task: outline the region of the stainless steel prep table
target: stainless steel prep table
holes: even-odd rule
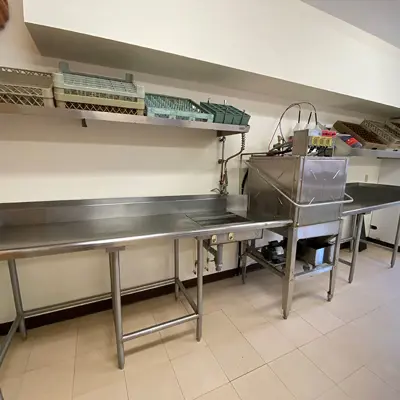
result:
[[[7,260],[9,269],[17,316],[0,349],[0,365],[4,358],[12,339],[18,328],[23,336],[27,336],[24,318],[112,297],[117,349],[119,368],[124,368],[124,342],[151,333],[192,320],[197,320],[197,341],[201,338],[202,326],[203,245],[211,237],[218,243],[241,241],[256,238],[263,229],[288,226],[292,221],[264,217],[258,218],[247,214],[247,196],[228,196],[206,195],[204,196],[190,196],[87,200],[7,204],[0,205],[0,260]],[[111,293],[28,311],[23,308],[16,264],[16,259],[88,250],[105,249],[109,255]],[[122,328],[121,295],[173,283],[175,284],[175,295],[178,296],[180,290],[185,296],[193,309],[193,313],[182,317],[134,332],[124,334]],[[137,241],[156,238],[167,238],[174,239],[174,256],[175,274],[174,278],[138,287],[121,290],[119,253],[126,247]],[[192,237],[197,240],[197,303],[190,297],[179,277],[179,238]]]
[[[341,243],[350,242],[353,253],[351,262],[341,259],[338,261],[350,266],[349,283],[353,282],[360,242],[364,215],[377,210],[400,205],[400,187],[391,185],[387,185],[366,183],[350,183],[346,185],[346,192],[353,196],[354,202],[349,204],[345,204],[342,215],[345,216],[352,216],[352,237],[343,239]],[[400,215],[398,216],[398,222],[390,266],[393,268],[395,264],[400,240]]]

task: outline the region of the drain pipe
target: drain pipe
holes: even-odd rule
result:
[[[209,241],[204,241],[203,245],[206,250],[214,256],[214,262],[216,267],[216,271],[218,272],[222,270],[223,264],[223,244],[219,244],[217,245],[217,249],[215,249],[210,245]]]

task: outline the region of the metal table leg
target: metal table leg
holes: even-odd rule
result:
[[[123,339],[122,316],[121,295],[120,272],[120,263],[119,250],[111,249],[109,253],[111,283],[112,287],[111,288],[113,303],[114,322],[115,326],[116,342],[118,362],[118,366],[121,370],[124,368],[125,360]]]
[[[340,220],[339,228],[339,232],[336,238],[336,241],[334,250],[332,269],[330,272],[329,290],[328,292],[327,301],[331,301],[334,295],[336,283],[337,268],[339,261],[340,248],[341,240],[341,234],[343,222],[343,220]]]
[[[203,272],[204,264],[203,243],[203,239],[197,239],[197,258],[198,256],[197,263],[197,314],[198,314],[196,330],[196,341],[200,341],[202,337],[202,331],[203,309]]]
[[[14,259],[8,261],[9,272],[14,300],[17,316],[21,317],[19,324],[19,330],[21,334],[24,339],[27,337],[27,333],[25,324],[24,313],[21,295],[20,290],[19,281],[17,272],[16,263]]]
[[[115,294],[113,289],[114,287],[114,275],[113,270],[111,266],[113,262],[113,257],[111,252],[107,255],[109,255],[110,276],[110,280],[111,296],[112,303],[113,315],[114,326],[116,326],[116,322],[114,310],[115,308]]]
[[[241,264],[242,283],[245,284],[245,282],[247,275],[247,255],[246,250],[247,252],[248,241],[242,241],[241,244],[241,254],[239,255]]]
[[[353,246],[353,250],[351,263],[349,277],[347,282],[352,283],[354,276],[357,259],[359,251],[359,247],[362,229],[364,214],[359,214],[357,215],[356,224],[356,234]]]
[[[395,265],[396,260],[397,256],[400,239],[400,214],[399,216],[397,228],[395,239],[394,246],[392,254],[391,263],[391,267],[392,269]]]
[[[174,261],[175,281],[175,299],[178,300],[179,294],[179,283],[178,285],[179,277],[179,239],[175,239],[174,242]]]
[[[349,244],[349,251],[352,252],[354,251],[354,241],[356,236],[356,232],[357,222],[356,224],[357,219],[357,215],[353,215],[352,217],[351,215],[351,225],[352,239]]]
[[[289,228],[288,233],[288,245],[287,250],[285,271],[284,273],[282,289],[282,300],[283,318],[287,319],[289,315],[291,309],[294,289],[295,280],[294,275],[296,256],[297,243],[298,239],[298,228]]]

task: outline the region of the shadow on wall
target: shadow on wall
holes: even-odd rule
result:
[[[113,144],[117,145],[145,147],[171,147],[192,148],[203,148],[216,139],[216,132],[207,130],[202,131],[190,129],[117,123],[101,121],[87,121],[88,127],[83,129],[79,120],[74,120],[26,116],[12,115],[0,115],[0,141],[11,141],[65,143],[72,143],[108,145]]]
[[[54,129],[42,124],[35,125],[34,139],[30,141],[29,137],[32,127],[26,124],[20,131],[17,126],[0,134],[1,140],[0,175],[7,176],[21,174],[33,175],[39,173],[47,175],[75,173],[76,177],[89,173],[94,173],[98,176],[117,173],[125,174],[133,172],[137,175],[154,172],[163,175],[169,172],[191,174],[195,174],[199,171],[216,170],[217,166],[218,150],[215,144],[216,139],[207,132],[204,136],[184,132],[171,135],[164,131],[156,132],[140,132],[136,135],[124,129],[108,130],[102,126],[103,132],[88,128],[80,128],[72,129],[64,126]],[[76,136],[73,141],[69,140],[71,136]]]

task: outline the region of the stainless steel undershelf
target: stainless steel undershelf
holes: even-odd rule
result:
[[[90,121],[101,121],[148,125],[184,128],[203,130],[209,130],[216,131],[218,136],[225,136],[248,132],[251,126],[245,126],[192,121],[188,121],[131,115],[91,111],[72,110],[57,108],[51,108],[27,106],[23,106],[8,104],[0,104],[0,113],[5,114],[28,115],[33,116],[63,118]]]
[[[396,159],[400,158],[400,150],[398,151],[395,149],[388,148],[384,150],[377,150],[361,148],[353,148],[349,146],[339,138],[336,142],[335,151],[335,156],[343,156],[354,157],[352,156],[361,157],[375,158],[390,159]]]
[[[357,148],[352,148],[349,153],[349,156],[357,156],[373,158],[390,159],[400,159],[400,151],[392,150],[391,149],[385,150],[376,150]]]

